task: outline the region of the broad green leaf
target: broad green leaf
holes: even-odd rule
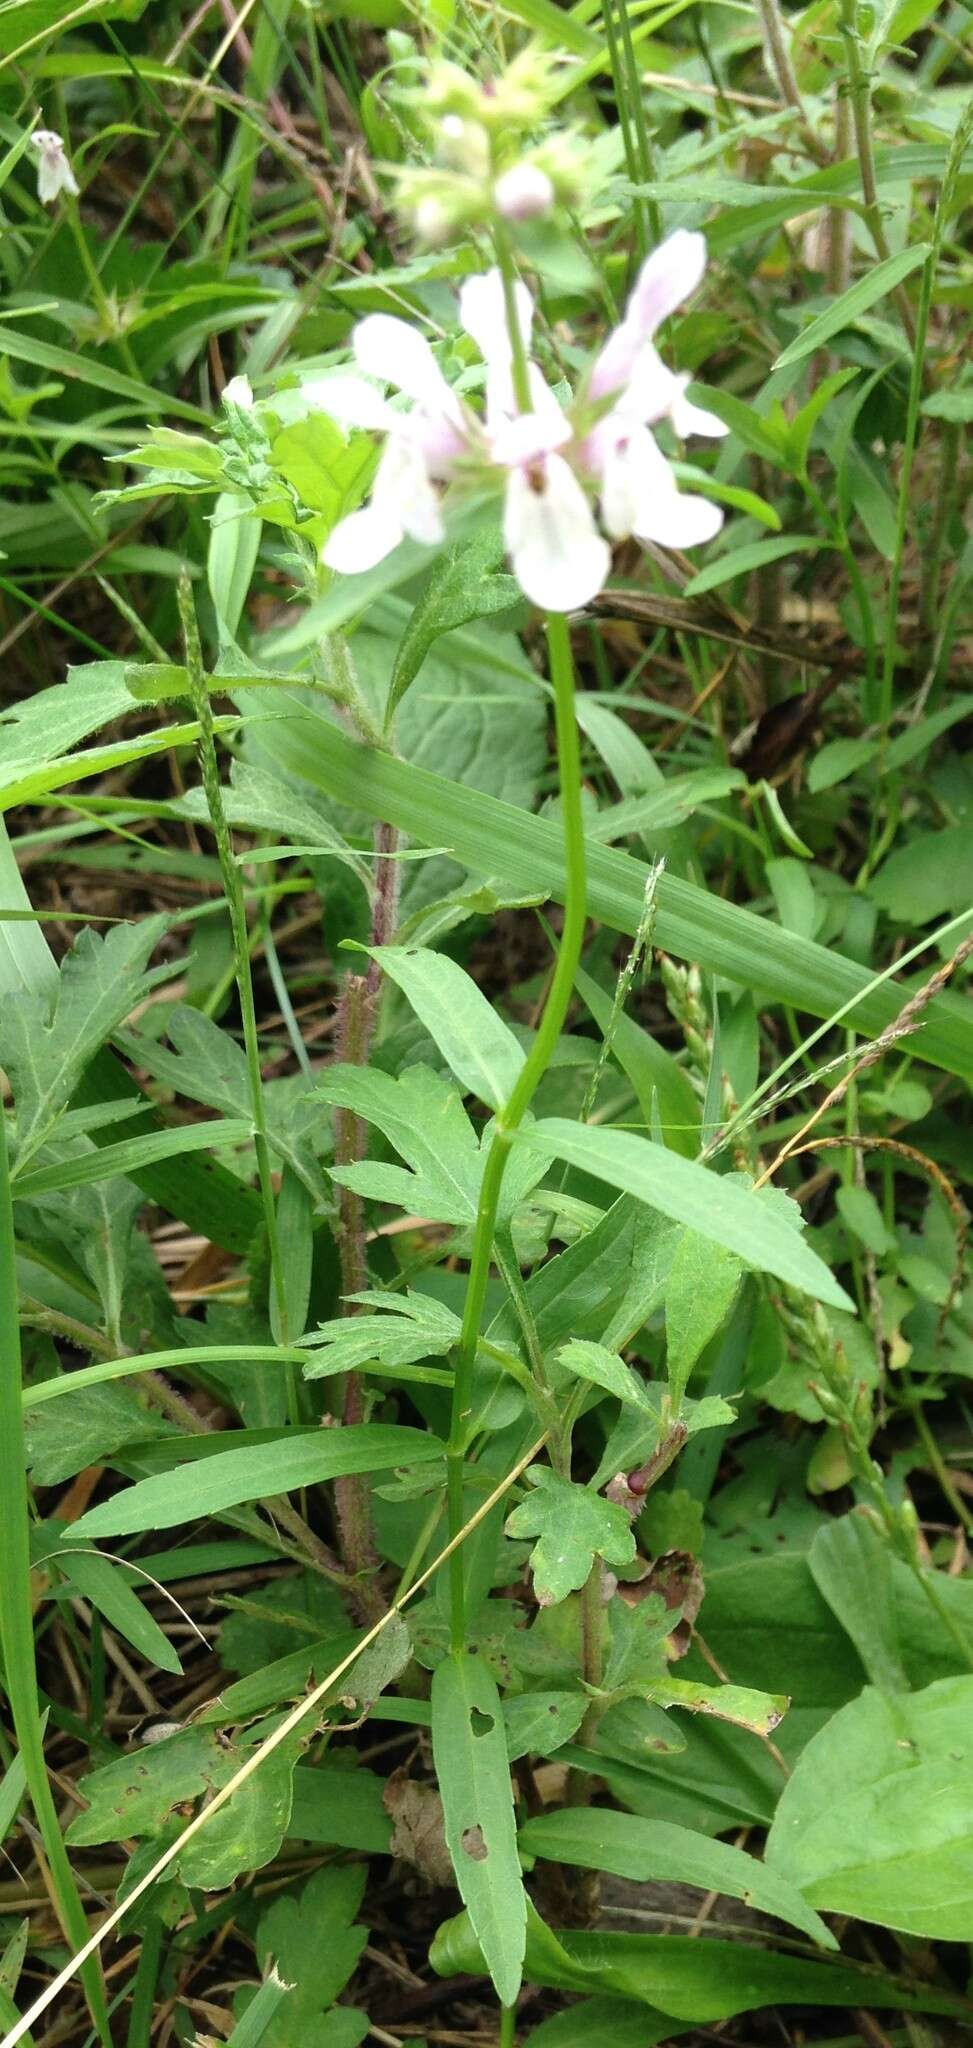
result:
[[[869,885],[869,896],[898,924],[923,925],[954,910],[959,913],[973,900],[973,838],[966,823],[945,826],[937,831],[915,834],[888,856]]]
[[[373,957],[402,991],[464,1089],[499,1111],[510,1096],[524,1062],[524,1054],[516,1037],[469,975],[450,956],[427,949],[387,946],[370,948]]]
[[[836,1190],[836,1205],[849,1231],[877,1257],[895,1249],[896,1239],[886,1224],[876,1198],[868,1188],[849,1185]]]
[[[630,797],[600,814],[586,829],[589,840],[603,844],[634,833],[648,835],[669,831],[689,818],[700,806],[745,786],[745,779],[739,770],[718,768],[698,770],[675,776],[645,793]]]
[[[714,1175],[704,1167],[636,1135],[624,1131],[572,1124],[565,1119],[544,1119],[521,1132],[517,1143],[529,1149],[543,1150],[633,1196],[735,1254],[757,1270],[766,1271],[819,1299],[846,1308],[849,1300],[820,1258],[803,1244],[799,1229],[757,1193],[735,1178]]]
[[[17,1162],[27,1157],[43,1140],[70,1099],[89,1061],[150,985],[146,978],[147,961],[167,926],[164,917],[150,917],[139,924],[114,925],[104,938],[85,928],[61,964],[55,996],[20,993],[5,1000],[0,1026],[0,1059],[8,1075],[17,1109]]]
[[[888,1546],[862,1513],[854,1512],[835,1520],[828,1520],[816,1535],[808,1553],[808,1563],[817,1586],[855,1646],[872,1685],[888,1693],[906,1693],[910,1690],[900,1653],[892,1574],[892,1558]]]
[[[374,1854],[388,1854],[391,1840],[391,1823],[383,1802],[384,1781],[375,1773],[363,1767],[351,1769],[331,1767],[324,1761],[311,1768],[299,1765],[294,1774],[294,1796],[289,1830],[291,1839]]]
[[[105,1463],[128,1444],[140,1443],[174,1431],[174,1423],[142,1405],[134,1389],[107,1385],[72,1387],[72,1375],[66,1374],[60,1379],[41,1383],[46,1390],[58,1389],[59,1399],[30,1407],[30,1397],[41,1389],[27,1390],[25,1428],[28,1467],[37,1486],[57,1485],[92,1464]]]
[[[318,1869],[298,1892],[275,1898],[258,1919],[256,1942],[257,1955],[265,1972],[273,1966],[293,1988],[287,2003],[272,2020],[262,2039],[265,2048],[296,2048],[297,2043],[316,2048],[324,2018],[353,1975],[368,1939],[368,1928],[356,1921],[365,1886],[366,1865],[350,1865]],[[357,2024],[351,2040],[360,2039],[367,2028],[367,2018],[352,2008],[341,2008]]]
[[[284,838],[303,848],[313,848],[321,856],[332,855],[355,873],[370,896],[374,884],[371,864],[342,838],[320,808],[278,776],[241,760],[232,762],[230,786],[223,788],[223,804],[228,823],[273,833],[275,839]],[[209,815],[204,791],[190,790],[177,808],[204,823]]]
[[[240,1786],[204,1829],[181,1850],[176,1867],[183,1883],[206,1890],[219,1890],[233,1883],[239,1874],[259,1870],[277,1856],[289,1825],[293,1790],[294,1763],[306,1748],[314,1728],[309,1723],[294,1730],[261,1764],[258,1770]],[[243,1759],[237,1752],[236,1767]]]
[[[321,1324],[304,1340],[311,1354],[303,1371],[309,1380],[360,1368],[379,1362],[386,1371],[398,1372],[429,1356],[446,1356],[456,1344],[461,1330],[460,1318],[434,1297],[409,1290],[405,1295],[366,1293],[346,1298],[356,1305],[374,1306],[379,1313],[343,1316]],[[434,1370],[428,1375],[432,1384],[452,1385],[452,1373]]]
[[[429,1462],[443,1455],[443,1445],[436,1437],[411,1428],[381,1424],[365,1424],[301,1435],[284,1434],[267,1443],[222,1451],[143,1480],[85,1514],[74,1525],[76,1533],[91,1538],[173,1526],[251,1501],[326,1482],[338,1476]]]
[[[920,242],[890,256],[869,269],[804,328],[795,341],[778,357],[774,367],[776,371],[795,363],[822,347],[843,329],[853,325],[857,318],[894,289],[928,259],[931,245]]]
[[[798,553],[816,552],[829,544],[821,537],[799,534],[784,534],[778,537],[747,543],[721,554],[694,575],[684,587],[684,596],[698,596],[720,586],[738,576],[752,573],[769,564]]]
[[[800,1888],[809,1903],[921,1937],[967,1942],[973,1934],[973,1676],[942,1679],[916,1694],[891,1698],[869,1689],[835,1715],[809,1744],[783,1792],[767,1844],[768,1863]]]
[[[318,1083],[317,1094],[334,1105],[350,1109],[381,1130],[409,1167],[366,1160],[346,1168],[332,1168],[332,1178],[365,1196],[393,1204],[432,1220],[470,1226],[475,1221],[484,1161],[489,1143],[489,1129],[479,1139],[455,1090],[428,1067],[409,1067],[397,1080],[379,1070],[340,1065],[329,1068]],[[505,1175],[500,1208],[501,1220],[508,1220],[545,1171],[534,1157],[528,1169],[514,1155]]]
[[[71,1845],[86,1846],[157,1833],[174,1808],[212,1793],[231,1777],[241,1760],[224,1745],[215,1730],[191,1727],[150,1743],[137,1743],[129,1752],[81,1778],[86,1808],[75,1815],[67,1831]]]
[[[717,1939],[698,1941],[689,1936],[616,1934],[601,1932],[552,1932],[530,1908],[524,1969],[529,1982],[582,1993],[601,1992],[636,1999],[678,2020],[707,2024],[762,2007],[787,2004],[944,2012],[961,2018],[967,2005],[954,1994],[919,1985],[905,1989],[881,1973],[839,1963],[812,1961]],[[433,1967],[442,1976],[483,1971],[483,1960],[468,1913],[439,1927],[429,1956]]]
[[[637,1548],[628,1511],[582,1486],[562,1478],[547,1466],[531,1466],[526,1476],[533,1489],[510,1513],[505,1526],[508,1537],[537,1537],[531,1552],[530,1563],[536,1595],[544,1607],[557,1604],[585,1584],[597,1555],[613,1566],[631,1563]]]
[[[430,649],[440,637],[479,618],[508,609],[522,600],[516,578],[497,572],[504,556],[501,536],[488,532],[450,549],[435,564],[426,587],[412,613],[397,650],[388,692],[385,721],[388,728],[400,701],[416,677]]]
[[[555,1752],[577,1732],[589,1705],[587,1696],[580,1692],[527,1692],[504,1701],[503,1708],[508,1755],[511,1762],[524,1755],[533,1754],[548,1756]]]
[[[158,1081],[188,1098],[217,1110],[233,1123],[242,1118],[252,1128],[252,1105],[246,1058],[243,1048],[209,1016],[186,1003],[172,1007],[166,1020],[169,1046],[143,1032],[121,1034],[117,1043]],[[269,1148],[293,1172],[315,1199],[320,1199],[325,1184],[309,1138],[316,1119],[312,1091],[298,1078],[284,1086],[269,1084],[263,1089]]]
[[[459,1889],[471,1919],[488,1970],[502,2004],[512,2005],[521,1985],[526,1933],[526,1901],[520,1872],[509,1765],[501,1704],[495,1682],[483,1662],[465,1652],[445,1657],[434,1672],[432,1684],[432,1753],[443,1807],[446,1837]]]
[[[677,1412],[693,1367],[726,1318],[739,1287],[741,1271],[738,1259],[722,1245],[715,1245],[695,1231],[686,1230],[677,1245],[666,1283],[665,1302],[667,1351],[666,1362],[670,1393]]]
[[[259,552],[262,528],[260,517],[242,506],[239,498],[223,495],[217,499],[213,512],[207,561],[207,577],[222,642],[235,642]]]
[[[528,1820],[519,1837],[522,1851],[550,1860],[603,1871],[638,1882],[658,1881],[691,1884],[732,1897],[801,1929],[823,1948],[837,1949],[837,1942],[818,1914],[808,1908],[798,1890],[743,1851],[660,1820],[650,1829],[636,1816],[600,1809],[570,1808]]]
[[[261,707],[274,714],[260,728],[261,757],[325,792],[337,802],[395,824],[422,845],[446,845],[474,874],[495,878],[531,897],[542,891],[564,901],[563,839],[558,823],[375,749],[362,748],[324,717],[314,718],[301,698],[281,691]],[[774,923],[674,876],[663,875],[658,886],[655,943],[678,958],[696,961],[701,968],[819,1017],[829,1017],[848,1006],[856,1030],[876,1036],[898,1015],[904,997],[901,985],[873,986],[873,973],[834,951],[787,934]],[[634,936],[643,917],[648,868],[620,850],[590,846],[588,858],[588,913],[615,930]],[[923,1030],[914,1038],[914,1055],[973,1079],[973,1025],[961,1000],[939,995],[925,1010]]]
[[[880,742],[864,738],[841,738],[826,743],[812,756],[807,771],[807,785],[813,794],[836,786],[873,759],[880,750]]]

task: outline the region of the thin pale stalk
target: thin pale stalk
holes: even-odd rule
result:
[[[563,616],[551,615],[547,622],[547,637],[554,701],[566,873],[565,916],[557,963],[534,1042],[507,1103],[498,1113],[491,1148],[485,1164],[474,1234],[462,1327],[457,1357],[447,1458],[448,1523],[451,1537],[462,1527],[465,1450],[472,1399],[474,1366],[490,1269],[502,1183],[515,1134],[552,1057],[569,1008],[584,935],[586,911],[585,846],[581,799],[581,766],[574,696],[574,674],[568,626]],[[463,1648],[466,1627],[465,1578],[458,1550],[452,1556],[450,1579],[451,1639],[454,1650]]]
[[[13,1224],[4,1115],[0,1111],[0,1497],[4,1507],[0,1520],[0,1631],[4,1683],[28,1787],[49,1868],[53,1901],[63,1933],[71,1949],[87,1943],[87,1920],[62,1837],[45,1763],[35,1661],[29,1535],[30,1515],[21,1393],[21,1360]],[[81,1976],[93,2023],[105,2048],[110,2048],[111,2032],[103,1981],[97,1961],[90,1961]]]
[[[885,235],[878,194],[874,158],[870,82],[862,63],[858,32],[858,0],[841,0],[840,27],[845,46],[848,84],[862,193],[865,204],[865,221],[879,260],[887,260],[891,252]],[[914,350],[916,339],[916,322],[908,295],[900,284],[893,294],[907,336]]]

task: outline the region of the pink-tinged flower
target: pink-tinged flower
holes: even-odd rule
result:
[[[657,326],[697,284],[706,260],[703,237],[679,231],[643,264],[621,325],[606,341],[578,398],[566,412],[529,355],[533,310],[530,294],[519,280],[507,295],[499,269],[465,280],[459,299],[460,322],[479,350],[485,366],[485,405],[481,420],[451,391],[426,340],[405,322],[387,315],[369,316],[355,330],[354,351],[360,375],[338,372],[305,389],[305,395],[342,424],[385,433],[385,443],[368,503],[338,523],[324,549],[325,564],[346,574],[371,569],[407,536],[431,546],[444,539],[443,487],[493,478],[503,489],[503,530],[507,554],[524,593],[542,609],[564,612],[581,608],[601,590],[610,569],[610,542],[631,536],[681,549],[708,541],[720,530],[722,513],[710,500],[679,491],[672,469],[653,437],[651,426],[666,417],[680,434],[725,432],[721,422],[686,399],[687,377],[674,375],[663,363],[652,341]],[[411,404],[407,410],[385,396],[379,386],[394,386]],[[603,532],[598,530],[592,498],[597,493]]]
[[[62,191],[71,196],[79,196],[79,187],[67,157],[62,137],[55,131],[39,129],[31,135],[31,144],[38,154],[38,198],[44,204],[53,204]]]
[[[364,319],[355,330],[354,347],[357,365],[367,375],[339,374],[305,387],[305,393],[342,425],[386,432],[387,438],[367,505],[339,522],[326,543],[323,558],[327,566],[344,573],[362,573],[384,559],[405,537],[433,546],[444,539],[438,484],[447,481],[468,440],[468,425],[461,405],[439,369],[428,341],[404,320],[377,313]],[[405,413],[385,398],[367,376],[393,385],[414,403]]]
[[[598,534],[589,500],[561,451],[573,440],[573,427],[535,364],[527,362],[527,378],[531,411],[518,411],[514,387],[513,358],[501,274],[496,270],[467,281],[460,294],[461,323],[478,345],[487,367],[486,438],[491,462],[505,472],[503,529],[505,544],[515,575],[526,595],[544,610],[569,611],[589,601],[602,588],[610,566],[610,549]],[[525,352],[529,343],[533,308],[525,286],[515,286],[516,315]]]

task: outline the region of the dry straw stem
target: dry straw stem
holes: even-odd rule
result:
[[[212,1818],[314,1709],[392,1620],[462,1544],[533,1461],[549,1439],[547,1432],[541,1435],[411,1585],[364,1636],[359,1644],[291,1711],[269,1737],[187,1825],[180,1835],[45,1989],[0,2044],[0,2048],[15,2048],[63,1991],[80,1968],[94,1955],[138,1900],[174,1862],[188,1842],[202,1832]]]
[[[947,961],[943,962],[925,984],[909,998],[887,1028],[864,1049],[860,1057],[822,1101],[803,1125],[786,1143],[754,1184],[758,1189],[770,1180],[786,1160],[794,1154],[808,1135],[827,1112],[841,1102],[853,1080],[876,1064],[892,1045],[913,1031],[920,1024],[922,1011],[943,989],[953,974],[973,953],[973,932],[969,932]]]
[[[940,1311],[938,1326],[940,1332],[959,1294],[964,1274],[969,1224],[969,1216],[961,1197],[938,1163],[918,1149],[900,1140],[876,1134],[850,1133],[813,1139],[798,1146],[789,1153],[790,1157],[832,1150],[882,1151],[912,1164],[931,1179],[943,1197],[952,1215],[956,1236],[956,1250],[955,1261],[946,1296]]]

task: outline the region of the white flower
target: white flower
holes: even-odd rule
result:
[[[531,601],[549,612],[570,612],[593,600],[607,580],[611,558],[609,544],[597,533],[588,499],[565,458],[553,452],[532,464],[513,469],[506,484],[503,536],[519,584]]]
[[[598,355],[586,388],[589,400],[613,399],[610,408],[587,435],[582,452],[583,465],[599,484],[602,521],[614,540],[634,537],[680,549],[710,541],[722,526],[722,511],[708,499],[680,492],[671,469],[649,428],[666,417],[682,439],[693,433],[718,437],[728,430],[715,415],[692,404],[684,395],[690,377],[670,372],[656,350],[653,338],[660,323],[696,288],[705,267],[706,250],[704,236],[679,229],[644,262],[619,327],[614,330]]]
[[[322,556],[327,566],[344,573],[360,573],[375,566],[406,537],[433,546],[445,538],[436,483],[447,480],[469,437],[463,409],[440,371],[428,341],[407,323],[392,315],[370,315],[355,329],[354,350],[360,370],[395,386],[414,402],[410,412],[401,412],[364,377],[339,374],[304,387],[304,393],[343,425],[387,432],[368,505],[339,522],[327,542]]]
[[[254,408],[254,399],[251,384],[245,375],[236,375],[227,382],[222,394],[222,402],[226,407],[235,406],[242,411],[251,412]]]
[[[67,157],[62,137],[54,131],[39,129],[31,135],[31,144],[38,153],[38,199],[45,204],[53,204],[62,191],[72,196],[78,196],[79,188]]]
[[[524,221],[540,217],[549,212],[554,203],[555,195],[553,184],[545,171],[535,164],[526,162],[513,166],[500,176],[494,187],[494,199],[500,214],[513,221]]]

